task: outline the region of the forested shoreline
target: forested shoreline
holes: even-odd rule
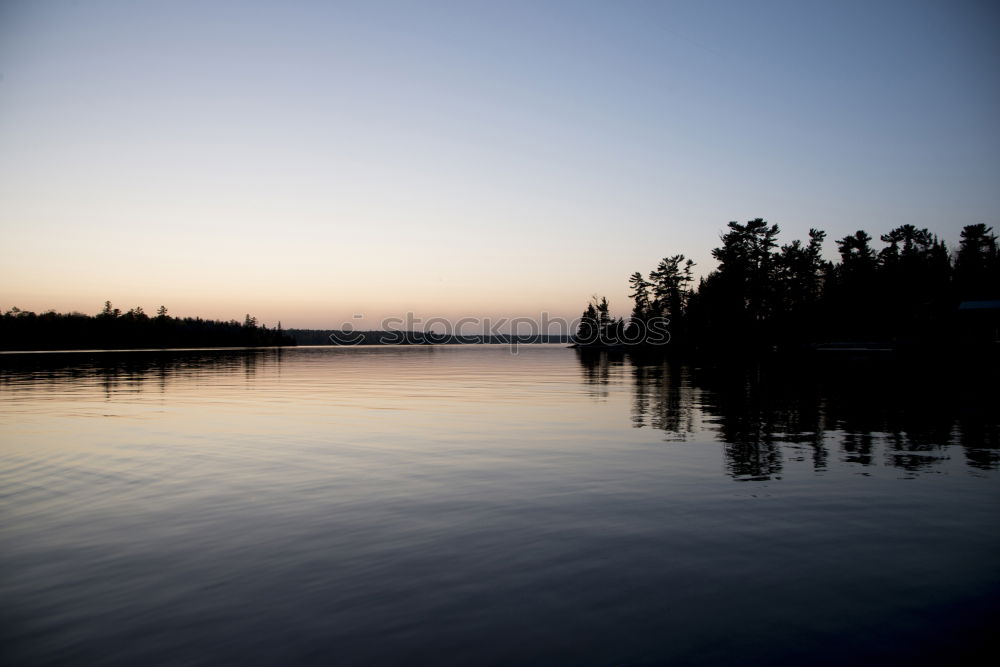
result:
[[[18,350],[129,349],[220,347],[245,347],[295,345],[295,340],[283,332],[280,322],[275,329],[259,324],[256,318],[247,314],[243,322],[235,320],[225,321],[186,317],[171,317],[162,305],[155,316],[148,316],[140,306],[123,313],[106,301],[103,310],[94,316],[74,312],[65,314],[50,311],[40,314],[13,308],[0,315],[0,349],[11,351]]]
[[[996,235],[985,223],[963,227],[959,248],[953,253],[930,231],[905,224],[879,236],[882,247],[874,248],[872,236],[862,230],[835,241],[840,259],[831,262],[823,258],[824,231],[811,229],[807,240],[778,245],[779,227],[758,217],[745,223],[731,222],[712,254],[718,265],[695,284],[693,262],[682,254],[667,256],[647,275],[637,271],[628,278],[633,305],[629,317],[613,317],[607,298],[594,298],[583,313],[574,341],[581,347],[607,348],[624,347],[717,354],[799,349],[848,343],[896,349],[948,349],[958,346],[997,347],[1000,307],[1000,254]],[[244,322],[172,317],[162,305],[153,317],[138,307],[123,312],[107,302],[97,315],[48,312],[38,314],[13,308],[0,315],[0,350],[118,349],[267,346],[306,344],[437,344],[563,342],[563,336],[538,335],[516,336],[461,336],[423,332],[362,332],[269,328],[247,313]]]
[[[945,244],[927,230],[904,224],[880,236],[881,248],[872,247],[872,236],[862,230],[836,241],[840,261],[825,260],[821,254],[826,233],[812,228],[807,241],[796,240],[779,246],[779,226],[758,218],[743,224],[731,221],[712,255],[719,264],[696,284],[693,277],[694,263],[682,254],[667,256],[646,277],[639,271],[628,277],[633,305],[629,318],[612,317],[607,299],[594,297],[583,313],[576,340],[581,347],[655,346],[664,349],[721,352],[796,349],[841,341],[863,341],[868,345],[882,344],[896,348],[988,343],[995,341],[995,300],[1000,299],[1000,260],[996,237],[985,223],[963,227],[959,249],[951,254]]]

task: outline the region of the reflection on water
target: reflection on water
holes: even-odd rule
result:
[[[511,352],[501,346],[348,348],[0,355],[0,647],[4,664],[327,664],[807,664],[962,662],[983,646],[999,618],[1000,538],[996,530],[1000,472],[995,387],[957,374],[865,363],[720,367],[582,354],[559,346],[526,346]]]
[[[598,388],[628,379],[633,390],[632,422],[635,427],[649,426],[666,432],[665,440],[684,441],[710,431],[724,446],[727,470],[739,480],[766,480],[780,478],[785,456],[809,457],[816,472],[826,468],[832,448],[841,462],[863,466],[888,465],[912,473],[932,470],[951,456],[952,448],[960,450],[969,466],[987,471],[1000,466],[1000,430],[997,416],[1000,394],[993,375],[979,368],[975,373],[959,373],[956,369],[918,368],[894,361],[855,359],[799,359],[761,363],[695,366],[685,362],[638,358],[601,352],[576,351],[586,383]]]
[[[259,365],[270,366],[279,364],[284,350],[280,348],[267,349],[241,348],[216,350],[171,350],[151,352],[124,351],[120,352],[73,352],[0,354],[0,386],[8,392],[6,397],[13,399],[22,398],[18,392],[30,392],[31,400],[57,397],[60,391],[98,384],[103,389],[106,399],[121,391],[143,391],[151,388],[163,392],[170,378],[182,378],[189,380],[199,375],[206,377],[222,373],[244,372],[248,377],[253,375]]]

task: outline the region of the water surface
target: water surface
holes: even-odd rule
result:
[[[289,662],[352,664],[780,664],[907,663],[970,659],[999,621],[1000,559],[997,398],[992,381],[897,365],[862,362],[720,367],[582,354],[557,346],[459,346],[326,348],[0,356],[0,640],[6,664],[285,664]]]

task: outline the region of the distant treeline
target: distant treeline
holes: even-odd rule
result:
[[[0,349],[9,350],[117,349],[223,347],[295,345],[295,340],[282,331],[280,323],[273,329],[258,324],[256,319],[248,314],[242,323],[236,320],[227,321],[207,320],[199,318],[179,318],[168,315],[165,307],[161,306],[155,316],[148,316],[140,306],[123,313],[106,301],[103,310],[95,316],[78,313],[61,314],[51,311],[40,314],[13,308],[0,315]]]
[[[607,300],[594,298],[585,311],[576,337],[580,343],[601,346],[650,341],[668,330],[671,349],[735,350],[789,348],[834,341],[881,341],[898,347],[954,344],[963,336],[962,326],[970,325],[979,342],[995,339],[996,305],[983,302],[1000,299],[1000,261],[996,237],[984,223],[964,227],[959,248],[953,255],[935,235],[907,223],[881,236],[882,248],[872,248],[872,237],[863,230],[836,241],[840,261],[829,262],[821,257],[825,232],[811,228],[807,242],[797,240],[778,247],[779,227],[758,218],[742,224],[733,221],[712,254],[719,265],[695,285],[692,274],[693,262],[681,254],[665,257],[647,277],[638,271],[628,278],[634,305],[629,320],[611,317]],[[977,301],[978,314],[962,318],[959,303]]]
[[[356,331],[301,329],[288,329],[285,333],[294,338],[298,345],[377,345],[398,344],[402,345],[457,344],[503,344],[562,343],[569,342],[571,336],[565,335],[526,334],[520,335],[455,335],[431,332],[409,331]]]

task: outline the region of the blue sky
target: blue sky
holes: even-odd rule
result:
[[[626,311],[626,275],[648,270],[664,255],[684,252],[705,272],[725,222],[762,216],[780,225],[786,242],[817,226],[829,232],[828,255],[835,255],[833,240],[862,227],[875,235],[905,222],[927,227],[954,245],[964,224],[995,223],[1000,206],[1000,39],[1000,9],[986,2],[357,2],[97,2],[0,2],[0,307],[95,311],[106,298],[124,307],[166,304],[177,314],[235,318],[250,310],[266,321],[303,326],[331,326],[362,312],[369,322],[411,311],[427,316],[577,314],[592,293],[607,294],[616,310]]]

